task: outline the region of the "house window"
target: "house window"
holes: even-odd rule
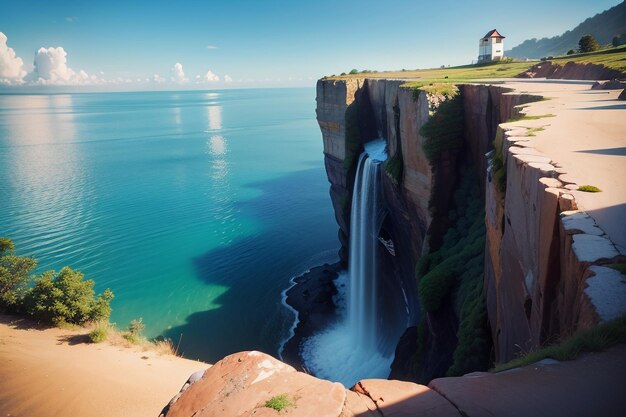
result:
[[[497,38],[496,41],[496,43],[502,43],[502,39],[501,38]]]

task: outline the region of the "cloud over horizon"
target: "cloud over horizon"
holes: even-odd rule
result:
[[[210,70],[208,70],[204,77],[205,80],[209,82],[216,82],[220,81],[220,77],[214,73]]]
[[[177,62],[171,70],[172,76],[172,81],[176,83],[184,83],[188,81],[188,78],[185,77],[185,75],[182,64],[178,62]]]
[[[45,48],[41,47],[35,55],[33,71],[26,76],[24,80],[40,84],[69,85],[90,83],[97,80],[96,76],[91,77],[83,70],[76,72],[67,65],[67,53],[63,47],[53,47]]]
[[[26,72],[23,68],[23,60],[16,56],[15,52],[12,48],[8,47],[8,37],[2,32],[0,32],[0,84],[22,84]]]

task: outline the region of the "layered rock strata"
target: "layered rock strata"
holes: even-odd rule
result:
[[[362,143],[376,136],[387,139],[390,159],[399,158],[402,164],[401,178],[383,175],[383,192],[387,214],[381,233],[395,243],[396,255],[391,257],[381,244],[382,275],[389,283],[400,282],[409,299],[407,305],[412,309],[408,325],[415,323],[418,310],[415,297],[414,266],[421,255],[428,252],[430,238],[445,228],[438,226],[446,210],[457,176],[454,166],[462,162],[475,168],[481,179],[486,211],[487,240],[485,248],[485,291],[497,362],[503,362],[549,341],[624,313],[621,278],[602,265],[625,261],[590,217],[578,212],[574,198],[569,191],[577,185],[569,183],[563,170],[549,157],[527,146],[527,129],[504,122],[521,118],[525,107],[543,97],[517,93],[507,87],[490,85],[459,85],[464,111],[464,154],[445,160],[438,166],[431,166],[422,149],[424,140],[419,131],[438,104],[430,94],[404,87],[402,81],[378,79],[344,79],[318,81],[317,113],[324,140],[326,166],[343,248],[342,253],[347,260],[346,238],[349,234],[349,207],[353,177],[352,161],[362,149]],[[494,140],[506,174],[504,190],[493,178]],[[445,321],[439,329],[434,321],[426,334],[433,340],[457,329]],[[569,70],[588,71],[588,66],[574,66]],[[610,278],[589,280],[599,274]],[[589,248],[605,248],[594,253]],[[571,215],[580,220],[570,222]],[[437,348],[427,341],[432,351]],[[586,222],[588,227],[579,229]]]

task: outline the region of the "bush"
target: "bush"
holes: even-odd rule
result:
[[[352,69],[349,73],[349,74],[354,75],[354,74],[358,74],[360,72],[356,69]]]
[[[16,256],[13,252],[14,248],[14,244],[10,239],[4,238],[0,238],[0,310],[19,310],[23,298],[27,288],[31,272],[36,268],[36,261],[32,258]]]
[[[573,49],[571,49],[567,51],[567,55],[572,55],[576,53],[577,52]]]
[[[142,318],[138,318],[140,319],[131,320],[128,327],[129,332],[134,335],[139,336],[142,334],[145,329],[145,326],[142,320]]]
[[[39,320],[57,325],[65,323],[81,325],[91,321],[101,321],[108,320],[111,311],[109,303],[113,298],[113,294],[108,288],[101,294],[95,296],[93,280],[83,280],[83,274],[68,267],[64,267],[58,274],[53,271],[45,272],[35,280],[35,284],[25,295],[24,304],[28,314]]]
[[[600,45],[598,43],[592,35],[583,35],[579,41],[579,50],[581,53],[592,52],[597,50],[600,49]]]
[[[100,343],[106,340],[108,336],[109,326],[108,322],[100,322],[89,334],[89,339],[94,343]]]

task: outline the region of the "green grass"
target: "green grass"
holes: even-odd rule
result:
[[[546,129],[543,126],[541,127],[528,128],[526,133],[528,137],[529,136],[536,136],[536,133],[542,131]]]
[[[496,372],[528,365],[532,364],[547,358],[551,358],[561,361],[573,360],[580,356],[580,354],[587,352],[596,352],[605,350],[614,345],[620,343],[626,343],[626,316],[621,317],[599,325],[591,329],[580,331],[568,339],[558,344],[550,346],[515,359],[507,363],[498,365],[491,371]]]
[[[595,186],[591,185],[582,185],[578,187],[578,191],[588,192],[593,193],[601,192],[602,190]]]
[[[276,396],[275,396],[265,402],[264,406],[275,410],[279,412],[283,410],[288,407],[296,406],[294,402],[290,400],[287,394],[281,394]]]
[[[541,61],[513,62],[507,62],[467,65],[453,67],[409,70],[395,71],[381,71],[366,74],[367,78],[388,78],[417,79],[404,85],[419,88],[427,85],[439,83],[461,83],[482,79],[505,78],[515,77]],[[560,65],[564,65],[568,62],[599,64],[611,69],[621,71],[626,78],[626,44],[622,46],[589,53],[558,57],[548,61]],[[338,79],[357,78],[363,78],[364,74],[357,73],[338,77],[329,77]]]
[[[90,340],[94,343],[100,343],[107,340],[109,331],[109,324],[106,322],[99,322],[96,326],[88,335]]]

